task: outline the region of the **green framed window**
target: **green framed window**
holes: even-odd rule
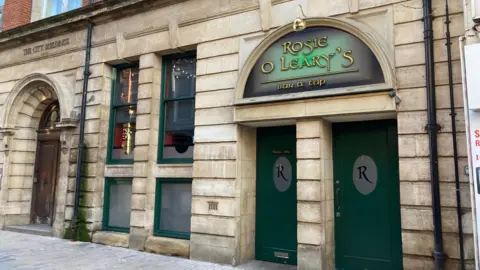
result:
[[[192,179],[174,178],[176,179],[157,179],[156,188],[154,227],[154,234],[158,236],[185,239],[190,239],[191,210],[192,194]]]
[[[195,101],[196,65],[196,57],[195,53],[186,53],[188,54],[174,55],[163,57],[162,82],[162,95],[160,107],[160,130],[158,156],[158,163],[193,163],[194,131]]]
[[[138,65],[130,65],[128,66],[121,66],[114,68],[113,72],[111,98],[111,107],[109,129],[109,135],[107,157],[107,164],[129,164],[133,163],[133,157],[135,142],[135,135],[137,104],[138,84],[139,70]]]
[[[132,195],[132,179],[128,178],[105,178],[104,203],[102,230],[124,232],[129,232],[130,228],[131,199]]]

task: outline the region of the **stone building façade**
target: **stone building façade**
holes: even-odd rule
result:
[[[187,258],[237,265],[256,258],[296,264],[299,269],[333,269],[346,236],[338,220],[341,186],[338,177],[348,170],[335,163],[362,145],[374,145],[366,150],[384,147],[394,156],[387,165],[392,167],[385,173],[375,155],[371,154],[379,172],[378,187],[384,178],[390,181],[386,202],[389,206],[387,226],[392,228],[392,243],[382,243],[395,249],[392,269],[433,269],[434,238],[427,124],[424,44],[421,1],[353,0],[348,1],[280,0],[205,1],[127,0],[120,3],[105,1],[0,33],[0,124],[2,140],[0,158],[3,173],[0,188],[0,228],[37,223],[49,223],[55,237],[71,237],[79,131],[78,125],[82,96],[88,18],[94,23],[85,120],[85,150],[79,212],[81,238],[88,241]],[[249,77],[263,53],[284,36],[294,33],[291,26],[299,4],[303,6],[308,29],[312,27],[338,29],[360,40],[378,62],[384,81],[313,91],[293,91],[283,95],[246,95]],[[437,101],[439,167],[445,261],[447,269],[458,269],[460,263],[446,51],[443,1],[435,0],[433,20]],[[454,87],[462,203],[464,249],[467,268],[474,269],[474,249],[468,178],[463,172],[467,161],[458,41],[464,33],[463,1],[451,0],[450,5]],[[269,190],[257,182],[273,169],[269,153],[284,151],[290,166],[291,185],[286,187],[294,195],[285,199],[277,197],[284,211],[294,218],[279,221],[294,225],[290,232],[296,246],[291,249],[259,252],[272,235],[282,235],[282,228],[271,228],[262,217],[268,214],[269,198]],[[395,144],[381,145],[362,133],[385,127],[377,132],[395,137]],[[169,129],[170,121],[177,113],[183,116],[185,128]],[[177,97],[174,89],[183,87],[189,90]],[[341,134],[358,134],[350,139]],[[389,94],[393,89],[400,100]],[[177,73],[176,64],[185,72]],[[359,125],[348,123],[368,120]]]

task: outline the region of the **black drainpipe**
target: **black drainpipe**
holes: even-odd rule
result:
[[[76,170],[76,175],[75,196],[74,207],[72,221],[72,240],[76,242],[77,236],[79,219],[78,218],[79,202],[80,188],[81,176],[83,160],[84,140],[84,135],[85,119],[87,96],[88,85],[88,81],[90,74],[90,58],[91,54],[92,40],[93,23],[90,19],[88,22],[87,33],[86,49],[83,79],[82,101],[81,105],[80,124],[79,137]],[[94,0],[90,0],[90,4],[92,4]]]
[[[456,131],[456,124],[455,119],[456,117],[454,99],[453,76],[452,69],[451,45],[449,11],[448,0],[445,0],[446,28],[446,43],[448,62],[448,73],[450,96],[450,111],[452,131],[453,156],[454,160],[454,169],[455,177],[457,213],[459,240],[461,270],[465,270],[464,252],[464,248],[463,243],[464,243],[462,221],[461,199],[458,165],[457,140],[456,139],[457,136]]]
[[[439,178],[437,140],[437,129],[438,127],[436,118],[435,87],[434,62],[434,47],[433,40],[432,17],[432,4],[430,0],[423,0],[424,43],[425,49],[426,84],[427,100],[427,105],[428,123],[426,128],[428,131],[430,147],[430,173],[432,193],[432,205],[434,229],[434,238],[435,246],[433,256],[434,256],[435,270],[444,270],[444,257],[442,233]]]

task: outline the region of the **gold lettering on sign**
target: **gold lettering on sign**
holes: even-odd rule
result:
[[[318,80],[309,80],[309,86],[322,86],[326,84],[326,80],[322,79]]]
[[[261,68],[263,73],[267,73],[265,74],[272,72],[274,68],[274,64],[271,62],[264,62],[266,63],[262,64]]]
[[[287,41],[282,44],[283,48],[283,54],[287,54],[287,52],[293,55],[295,55],[305,47],[309,48],[309,53],[305,52],[302,54],[307,55],[308,55],[312,53],[316,48],[323,48],[327,46],[328,42],[327,43],[328,38],[327,37],[323,37],[320,39],[307,40],[303,42],[296,42],[292,44],[292,42],[291,41]]]
[[[289,89],[294,88],[294,85],[290,83],[285,83],[287,84],[282,84],[278,85],[278,90]]]
[[[350,63],[348,64],[342,64],[342,67],[347,68],[354,64],[354,58],[351,56],[352,50],[347,50],[349,51],[344,52],[343,57],[344,57],[349,60]]]
[[[277,89],[280,90],[286,90],[296,88],[302,88],[308,85],[310,87],[314,86],[319,87],[325,86],[324,85],[328,82],[324,79],[311,79],[313,80],[303,81],[299,81],[294,84],[292,83],[285,83],[277,85]]]
[[[27,48],[23,50],[24,56],[25,56],[41,52],[50,50],[56,48],[68,45],[70,44],[70,38],[66,38],[64,39],[58,40],[46,43],[47,44],[35,46],[30,48]]]
[[[286,71],[307,68],[312,68],[316,67],[322,69],[326,69],[328,75],[332,68],[332,61],[344,61],[339,64],[343,68],[350,68],[355,62],[352,49],[344,50],[340,47],[336,47],[333,52],[310,56],[317,48],[324,48],[328,47],[328,37],[321,37],[307,40],[303,42],[297,41],[296,42],[290,41],[286,41],[282,44],[283,54],[280,58],[280,71]],[[261,65],[261,70],[263,74],[268,74],[274,71],[276,67],[273,61],[267,61]],[[294,58],[290,60],[286,59],[286,55],[298,56],[298,58]],[[348,72],[355,72],[359,70],[348,70]],[[302,50],[304,53],[299,54]],[[339,71],[343,73],[345,71]]]

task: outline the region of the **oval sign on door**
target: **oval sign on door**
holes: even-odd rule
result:
[[[276,159],[273,170],[273,177],[274,183],[277,189],[281,192],[287,191],[292,182],[292,167],[290,162],[286,157],[282,156]]]
[[[377,166],[372,158],[366,155],[360,155],[356,160],[353,167],[353,181],[356,188],[360,193],[366,195],[374,191],[376,187],[378,178]]]

